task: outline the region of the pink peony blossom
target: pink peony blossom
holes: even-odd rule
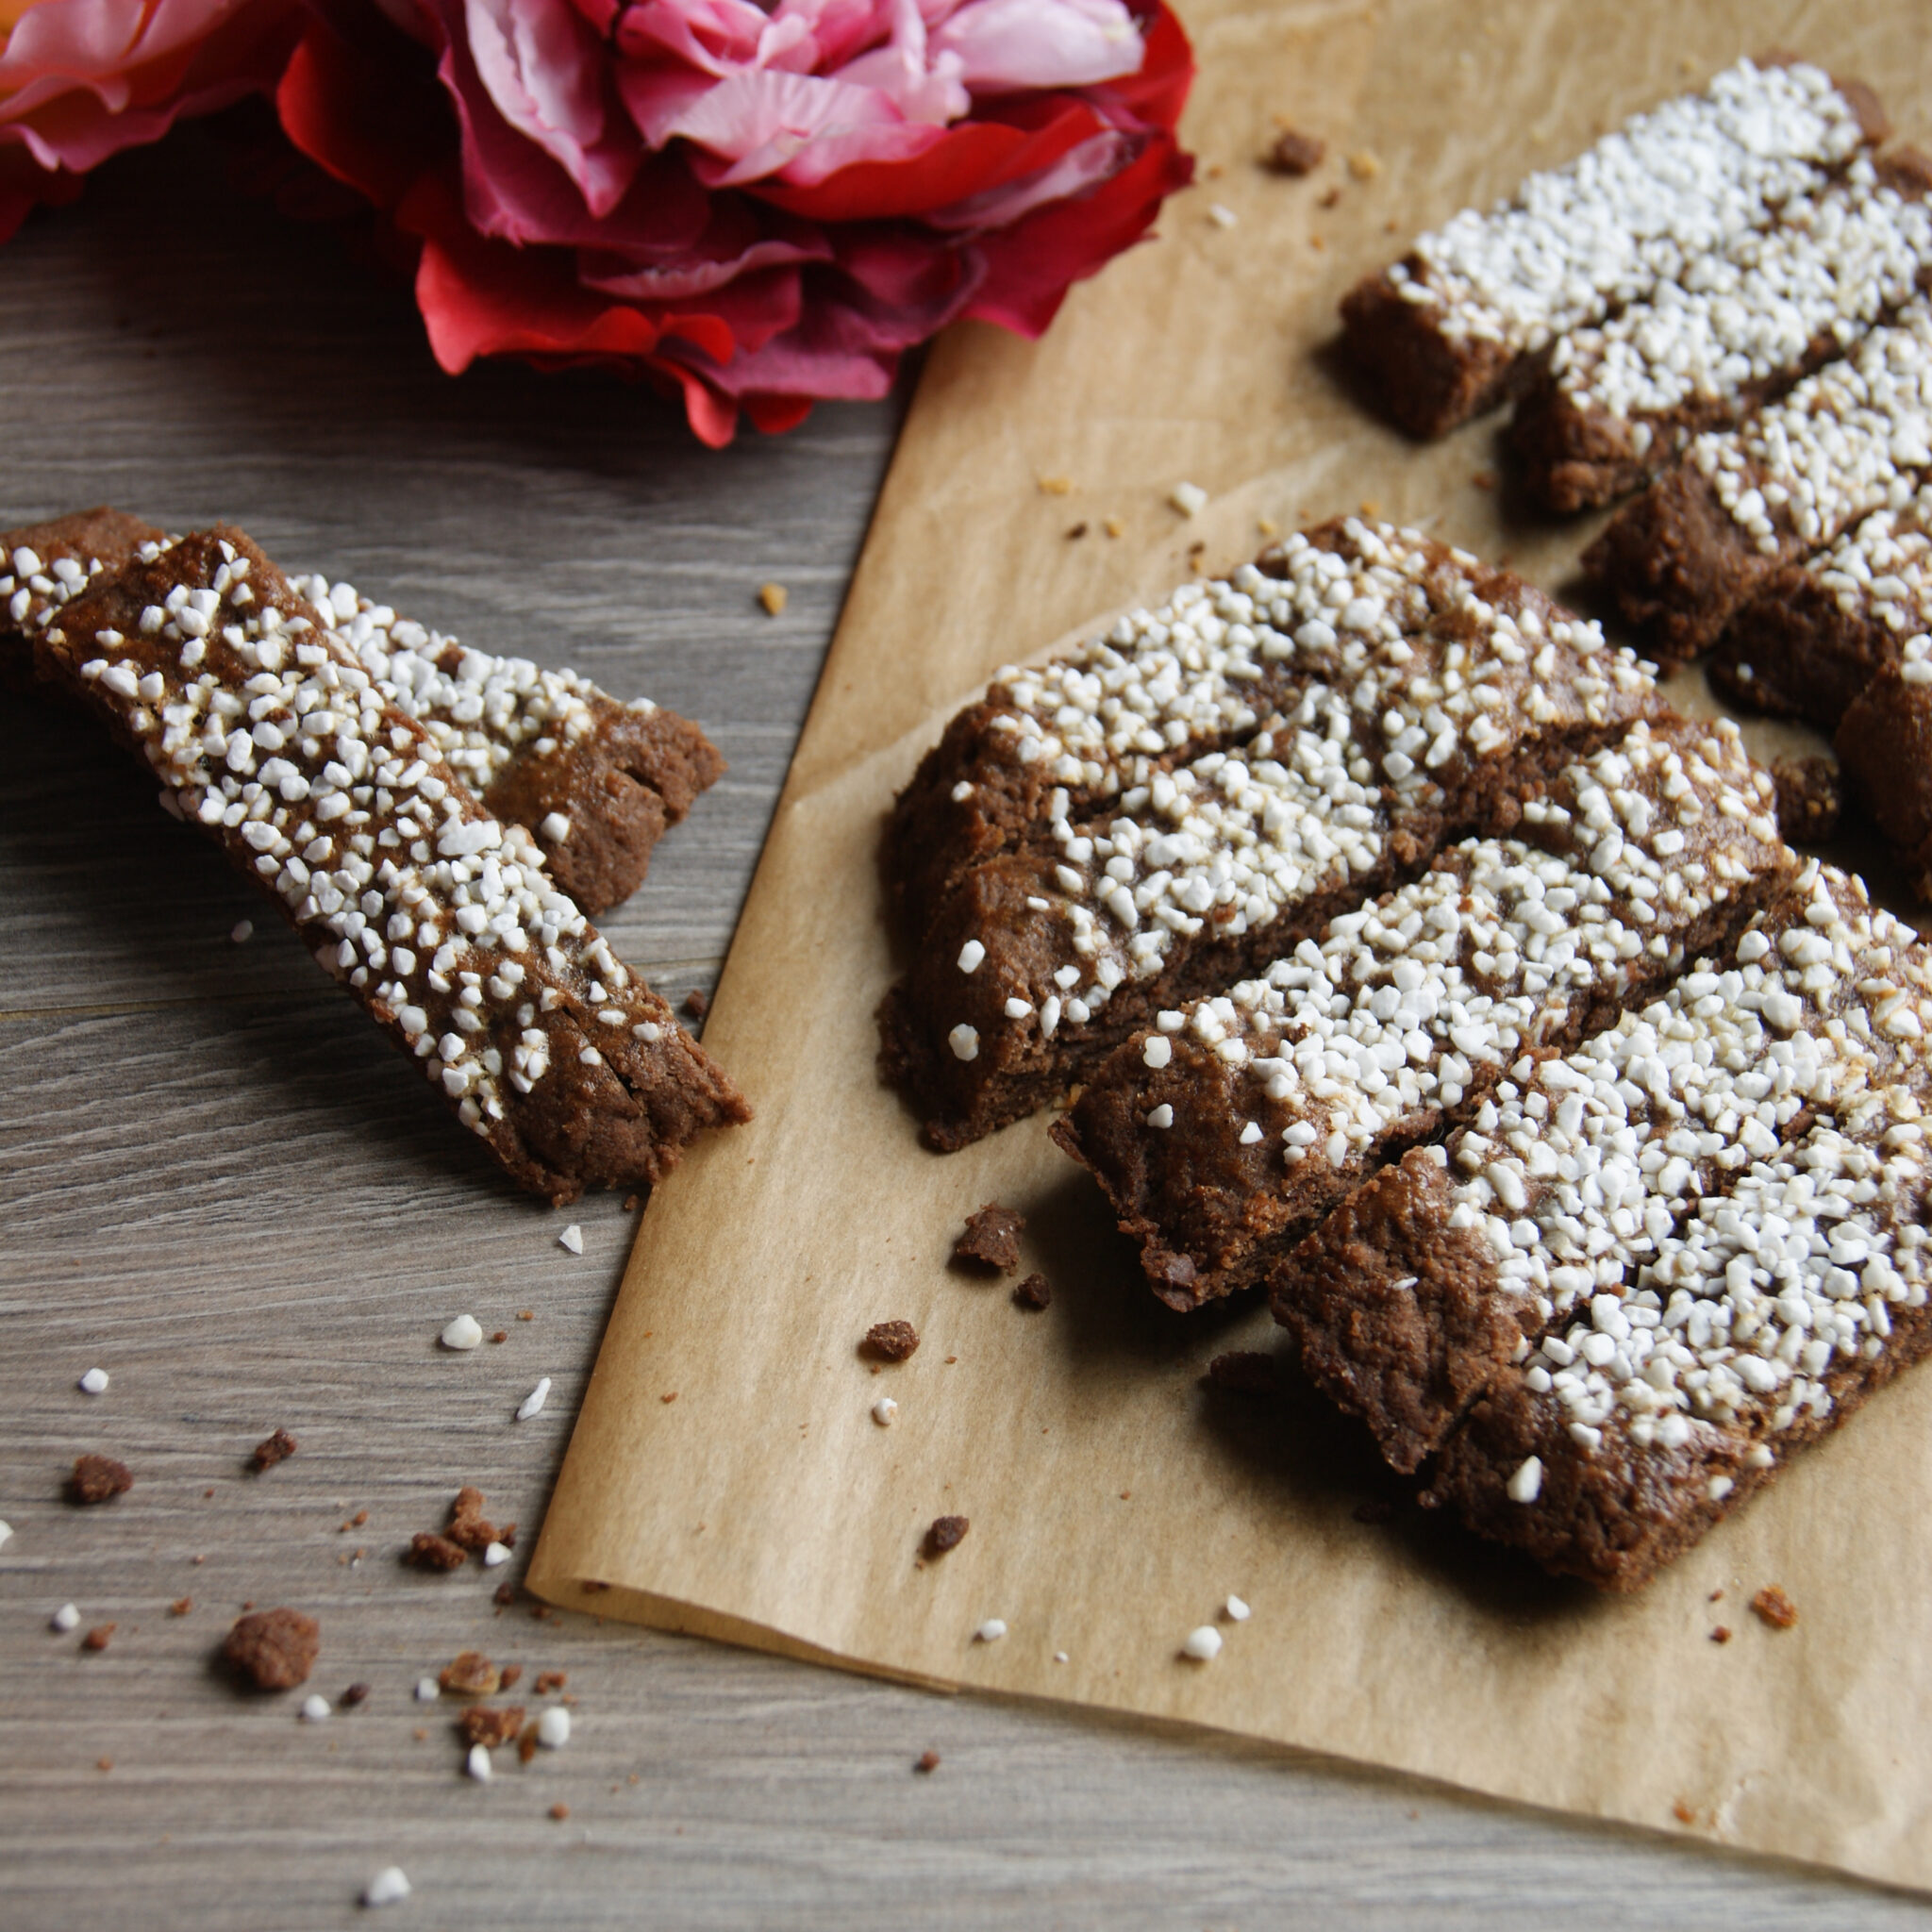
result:
[[[35,202],[72,200],[83,175],[114,152],[158,139],[180,118],[208,113],[253,93],[273,92],[295,40],[296,15],[292,0],[0,0],[0,242],[10,236]]]
[[[817,398],[881,395],[903,352],[962,315],[1038,335],[1074,281],[1146,233],[1164,196],[1191,177],[1174,131],[1193,69],[1185,35],[1159,0],[318,0],[277,94],[283,126],[300,150],[368,198],[415,258],[415,289],[435,355],[454,374],[481,355],[513,354],[545,366],[606,363],[681,391],[693,429],[712,444],[729,440],[741,409],[767,430],[791,426]]]

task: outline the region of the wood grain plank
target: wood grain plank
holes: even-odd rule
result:
[[[709,1926],[1496,1924],[1697,1923],[1883,1927],[1922,1917],[1918,1904],[1851,1884],[1517,1811],[1255,1746],[914,1692],[687,1641],[494,1606],[499,1572],[423,1576],[397,1557],[465,1480],[534,1533],[622,1267],[631,1219],[614,1197],[582,1204],[583,1257],[556,1245],[563,1219],[512,1194],[254,899],[74,718],[24,704],[0,712],[0,1649],[9,1748],[0,1755],[0,1863],[8,1927],[345,1925],[366,1877],[399,1861],[419,1888],[401,1923]],[[824,409],[795,437],[705,453],[650,397],[600,380],[488,369],[453,383],[433,369],[408,301],[352,264],[329,234],[269,223],[224,184],[219,153],[193,134],[105,170],[78,208],[35,222],[0,255],[0,517],[11,522],[106,497],[178,526],[225,513],[291,562],[313,562],[481,645],[576,665],[617,692],[646,691],[706,723],[733,764],[607,928],[672,997],[716,976],[898,421],[893,408]],[[571,1746],[480,1788],[463,1778],[447,1707],[413,1703],[415,1680],[465,1646],[569,1674],[578,1723]],[[368,1704],[310,1726],[283,1699],[243,1699],[210,1666],[221,1635],[243,1603],[295,1602],[322,1619],[321,1692],[369,1682]],[[73,1456],[95,1448],[129,1461],[135,1489],[97,1510],[60,1500]],[[436,1347],[441,1324],[464,1309],[508,1339],[462,1357]],[[46,1624],[65,1601],[117,1633],[98,1657]],[[301,1441],[294,1459],[258,1478],[242,1467],[252,1443],[279,1424]],[[509,1417],[541,1374],[554,1392],[535,1422]],[[771,577],[792,591],[777,621],[753,596]],[[100,1399],[74,1385],[96,1362],[113,1376]]]

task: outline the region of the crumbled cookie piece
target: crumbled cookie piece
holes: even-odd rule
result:
[[[432,1571],[448,1572],[462,1567],[467,1554],[462,1547],[448,1538],[430,1532],[419,1532],[412,1539],[405,1559],[415,1567]]]
[[[100,1454],[87,1454],[76,1458],[68,1486],[69,1500],[80,1505],[99,1505],[127,1491],[132,1487],[132,1474],[124,1463]]]
[[[487,1657],[474,1650],[467,1650],[458,1654],[439,1674],[438,1682],[442,1693],[471,1697],[494,1695],[501,1686],[501,1673]]]
[[[1275,172],[1294,177],[1306,176],[1321,164],[1325,156],[1325,142],[1290,127],[1281,133],[1269,151],[1268,163]]]
[[[550,1806],[548,1814],[552,1820],[558,1822],[568,1821],[570,1810],[568,1805],[559,1801]]]
[[[350,1709],[367,1701],[372,1689],[368,1683],[358,1681],[346,1687],[339,1701],[341,1707]]]
[[[499,1689],[508,1690],[520,1680],[524,1673],[524,1666],[520,1663],[510,1663],[502,1668]]]
[[[273,1433],[256,1445],[250,1458],[250,1467],[258,1473],[264,1472],[294,1455],[298,1446],[296,1440],[284,1428],[276,1427]]]
[[[990,1203],[967,1217],[964,1230],[954,1245],[955,1259],[1011,1274],[1019,1265],[1018,1237],[1025,1224],[1024,1216],[996,1203]]]
[[[709,994],[703,988],[693,988],[687,994],[682,1004],[684,1012],[693,1020],[702,1021],[708,1014],[709,1003]]]
[[[482,1492],[474,1486],[465,1485],[458,1491],[451,1506],[450,1521],[444,1532],[448,1541],[467,1551],[485,1551],[491,1542],[502,1542],[507,1547],[510,1545],[516,1529],[513,1524],[499,1529],[482,1514],[485,1499]]]
[[[559,1670],[539,1672],[535,1681],[535,1690],[537,1694],[543,1695],[560,1691],[567,1686],[569,1673]]]
[[[1843,801],[1840,769],[1833,760],[1821,756],[1773,759],[1770,768],[1776,790],[1776,815],[1780,833],[1789,844],[1821,843],[1834,838],[1839,826]]]
[[[1759,1590],[1752,1599],[1751,1607],[1763,1623],[1774,1629],[1789,1629],[1798,1622],[1798,1610],[1783,1589],[1774,1584]]]
[[[520,1763],[526,1764],[534,1757],[539,1747],[539,1724],[533,1720],[525,1725],[518,1739],[518,1756]]]
[[[924,1541],[925,1550],[929,1556],[938,1557],[954,1549],[962,1541],[970,1527],[969,1518],[957,1515],[947,1515],[936,1518],[927,1530]]]
[[[193,1608],[192,1596],[185,1596],[171,1603],[169,1607],[169,1614],[177,1617],[186,1616]]]
[[[874,1324],[866,1333],[863,1345],[866,1352],[891,1363],[907,1360],[918,1348],[921,1339],[911,1323],[902,1320],[891,1320]]]
[[[1721,1624],[1714,1627],[1709,1634],[1709,1639],[1713,1643],[1721,1645],[1730,1642],[1733,1633],[1728,1626]]]
[[[307,1680],[319,1651],[319,1624],[315,1620],[290,1607],[279,1607],[244,1615],[235,1623],[224,1643],[222,1655],[225,1664],[258,1690],[289,1690]]]
[[[516,1601],[517,1588],[514,1582],[507,1580],[498,1585],[491,1599],[498,1607],[503,1608],[512,1607]]]
[[[1042,1310],[1050,1306],[1052,1299],[1052,1287],[1041,1274],[1034,1273],[1025,1277],[1013,1291],[1013,1299],[1018,1306],[1032,1310]]]
[[[525,1707],[520,1706],[497,1707],[475,1705],[465,1709],[457,1720],[458,1731],[466,1748],[481,1745],[487,1749],[508,1744],[518,1736],[525,1720]]]
[[[1272,1355],[1257,1351],[1229,1351],[1217,1356],[1208,1363],[1206,1379],[1214,1388],[1240,1393],[1270,1395],[1279,1392],[1274,1358]]]
[[[913,1768],[915,1773],[928,1774],[937,1769],[941,1761],[940,1753],[928,1748],[915,1762]]]
[[[104,1652],[108,1647],[118,1625],[112,1621],[89,1630],[82,1641],[82,1648],[89,1652]]]

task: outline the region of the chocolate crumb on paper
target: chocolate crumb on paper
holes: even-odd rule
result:
[[[959,1515],[945,1515],[935,1519],[925,1534],[924,1548],[929,1556],[938,1557],[954,1549],[963,1541],[970,1527],[970,1519]]]
[[[131,1474],[124,1463],[100,1454],[86,1454],[76,1458],[67,1488],[68,1498],[76,1505],[90,1506],[102,1504],[130,1490],[133,1480]]]
[[[1770,1585],[1759,1590],[1752,1598],[1751,1607],[1763,1623],[1774,1629],[1784,1630],[1791,1627],[1799,1621],[1797,1608],[1781,1586]]]
[[[1709,1641],[1721,1645],[1730,1642],[1733,1633],[1728,1626],[1721,1624],[1714,1627],[1709,1634]]]
[[[1275,172],[1293,177],[1304,177],[1321,164],[1326,154],[1325,142],[1291,127],[1281,133],[1269,150],[1267,162]]]
[[[1218,1390],[1247,1394],[1273,1395],[1280,1391],[1274,1355],[1257,1351],[1228,1351],[1210,1359],[1205,1378],[1209,1385]]]
[[[292,1608],[283,1607],[243,1615],[234,1624],[225,1641],[222,1655],[227,1666],[256,1689],[272,1691],[291,1689],[307,1680],[319,1650],[319,1624],[315,1620]]]
[[[1052,1288],[1042,1274],[1034,1273],[1024,1279],[1013,1291],[1013,1299],[1020,1307],[1036,1311],[1044,1309],[1050,1306],[1052,1299]]]
[[[901,1362],[910,1357],[920,1345],[920,1338],[912,1324],[904,1320],[890,1320],[874,1324],[867,1332],[862,1345],[866,1353],[889,1362]]]
[[[1020,1257],[1018,1237],[1025,1225],[1024,1216],[997,1203],[989,1203],[967,1217],[964,1230],[955,1242],[953,1253],[957,1260],[987,1269],[1011,1273],[1018,1268]]]
[[[270,1435],[256,1445],[249,1459],[249,1466],[257,1473],[264,1472],[296,1454],[298,1446],[296,1440],[285,1428],[277,1427]]]

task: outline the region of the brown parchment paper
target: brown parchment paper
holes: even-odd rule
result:
[[[873,864],[880,815],[950,711],[1001,662],[1046,655],[1064,634],[1203,565],[1225,569],[1280,528],[1369,503],[1565,590],[1591,525],[1551,530],[1513,523],[1491,421],[1418,450],[1354,406],[1328,357],[1339,293],[1421,229],[1573,153],[1615,121],[1770,44],[1876,82],[1905,134],[1932,136],[1932,44],[1911,5],[1531,1],[1489,5],[1188,4],[1202,71],[1186,126],[1204,177],[1163,216],[1162,236],[1078,290],[1041,345],[968,326],[939,343],[925,372],[712,1010],[705,1041],[755,1098],[757,1122],[700,1145],[648,1208],[530,1577],[555,1600],[919,1681],[1081,1703],[1256,1735],[1517,1797],[1932,1886],[1932,1372],[1907,1378],[1632,1602],[1554,1582],[1411,1508],[1363,1523],[1358,1507],[1394,1496],[1361,1438],[1307,1391],[1275,1409],[1203,1388],[1212,1354],[1274,1344],[1265,1310],[1173,1316],[1152,1303],[1094,1188],[1029,1121],[952,1158],[921,1151],[910,1117],[874,1076],[874,1007],[893,974]],[[1043,1315],[945,1264],[963,1214],[995,1197],[1029,1215],[1024,1267],[1047,1274],[1056,1298]],[[1299,183],[1257,168],[1281,115],[1329,142],[1327,164]],[[1235,1591],[1254,1607],[1210,1666],[1183,1661],[1179,1645]],[[909,1362],[876,1372],[856,1351],[869,1324],[908,1318],[924,1340]],[[1746,1606],[1771,1581],[1799,1605],[1797,1627],[1774,1634]],[[961,1546],[922,1565],[921,1535],[941,1512],[972,1519]],[[1165,501],[1182,477],[1212,492],[1209,509],[1185,521]],[[900,1404],[889,1429],[869,1415],[883,1393]]]

